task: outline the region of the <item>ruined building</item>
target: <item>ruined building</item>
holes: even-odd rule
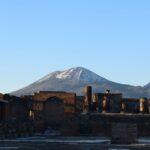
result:
[[[44,133],[48,128],[59,131],[61,135],[69,135],[73,136],[80,135],[105,136],[109,136],[113,132],[117,133],[118,127],[114,126],[114,120],[118,120],[120,119],[126,124],[127,120],[133,120],[129,117],[133,117],[137,125],[138,126],[131,126],[132,130],[138,129],[137,136],[146,136],[150,135],[150,122],[148,122],[141,124],[137,118],[143,114],[143,118],[150,114],[150,100],[146,98],[136,99],[123,98],[123,95],[120,93],[111,93],[110,89],[103,93],[92,93],[92,87],[88,86],[84,89],[85,93],[85,96],[76,96],[76,93],[71,93],[55,91],[41,91],[33,95],[29,95],[21,97],[0,94],[0,131],[3,132],[4,127],[9,129],[16,136],[30,135],[36,132]],[[6,136],[7,137],[9,133],[5,132]]]

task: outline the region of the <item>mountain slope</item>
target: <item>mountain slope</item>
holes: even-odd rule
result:
[[[76,67],[78,68],[73,68],[63,71],[57,71],[49,74],[43,78],[24,88],[17,91],[11,93],[11,94],[19,96],[22,95],[27,95],[35,93],[33,92],[44,91],[60,91],[75,92],[79,95],[83,95],[83,87],[89,85],[93,86],[93,92],[103,92],[107,89],[109,89],[113,92],[119,92],[123,93],[125,97],[144,97],[148,96],[147,89],[146,87],[144,88],[140,86],[133,86],[122,84],[116,83],[108,80],[100,76],[89,70],[82,67]]]
[[[148,84],[144,86],[144,90],[147,91],[147,97],[150,97],[150,83],[148,83]]]

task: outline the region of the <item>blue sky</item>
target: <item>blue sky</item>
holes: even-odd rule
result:
[[[143,85],[150,82],[150,4],[150,0],[52,0],[1,0],[0,3],[0,82],[0,92],[9,92],[25,86],[53,71],[66,69],[72,67],[81,66],[85,67],[110,80],[117,82],[135,85]]]

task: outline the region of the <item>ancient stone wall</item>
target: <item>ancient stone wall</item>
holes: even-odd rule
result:
[[[144,100],[144,98],[140,99],[128,98],[123,98],[122,101],[123,102],[125,103],[125,108],[124,112],[127,113],[131,113],[135,114],[140,113],[149,113],[149,104],[148,106],[149,100],[145,98]],[[140,100],[143,100],[143,109],[142,110],[144,111],[140,112]]]
[[[103,122],[95,118],[91,118],[90,115],[86,114],[84,115],[79,115],[78,119],[79,125],[79,134],[82,135],[97,136],[102,136],[109,137],[111,133],[111,123],[109,123]]]
[[[64,113],[65,115],[64,111],[65,107],[64,109],[64,104],[62,100],[56,97],[52,97],[54,98],[51,98],[44,102],[44,106],[43,115],[45,122],[48,125],[46,126],[50,126],[54,128],[58,128],[59,129],[64,119]]]
[[[76,113],[78,113],[78,114],[83,112],[83,108],[84,100],[84,96],[76,96]]]
[[[107,109],[104,111],[108,112],[119,113],[120,111],[121,104],[122,94],[118,93],[119,94],[105,93],[96,93],[95,96],[98,100],[97,99],[98,103],[98,112],[102,112],[105,110],[103,109]],[[104,107],[104,104],[104,100],[106,100],[106,103]],[[105,107],[107,108],[104,108]]]
[[[52,97],[56,97],[60,99],[64,102],[65,106],[65,113],[75,113],[76,107],[75,108],[76,104],[76,94],[74,93],[56,92],[38,92],[40,93],[35,93],[33,97],[34,100],[39,101],[45,101],[50,98]]]
[[[61,135],[66,136],[79,136],[80,135],[79,126],[79,118],[78,117],[73,115],[74,116],[65,116],[62,123],[60,131],[61,131]]]
[[[125,104],[125,108],[124,112],[129,113],[139,113],[139,99],[129,98],[123,98],[122,100]]]
[[[33,99],[35,100],[44,101],[51,97],[57,97],[63,100],[65,102],[63,103],[71,104],[75,104],[75,100],[76,94],[74,93],[58,92],[51,92],[53,91],[48,92],[40,91],[42,92],[36,93],[34,94]]]
[[[0,122],[3,121],[7,120],[9,116],[9,108],[8,105],[9,107],[8,101],[2,100],[0,100]]]
[[[111,139],[111,143],[114,144],[130,144],[137,143],[138,132],[137,131],[137,124],[127,123],[112,123]]]
[[[0,99],[3,99],[3,95],[4,94],[0,93]]]

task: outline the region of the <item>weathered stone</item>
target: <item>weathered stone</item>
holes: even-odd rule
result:
[[[113,123],[112,126],[111,141],[112,144],[130,144],[137,143],[137,139],[138,135],[137,130],[137,124],[125,123]]]

